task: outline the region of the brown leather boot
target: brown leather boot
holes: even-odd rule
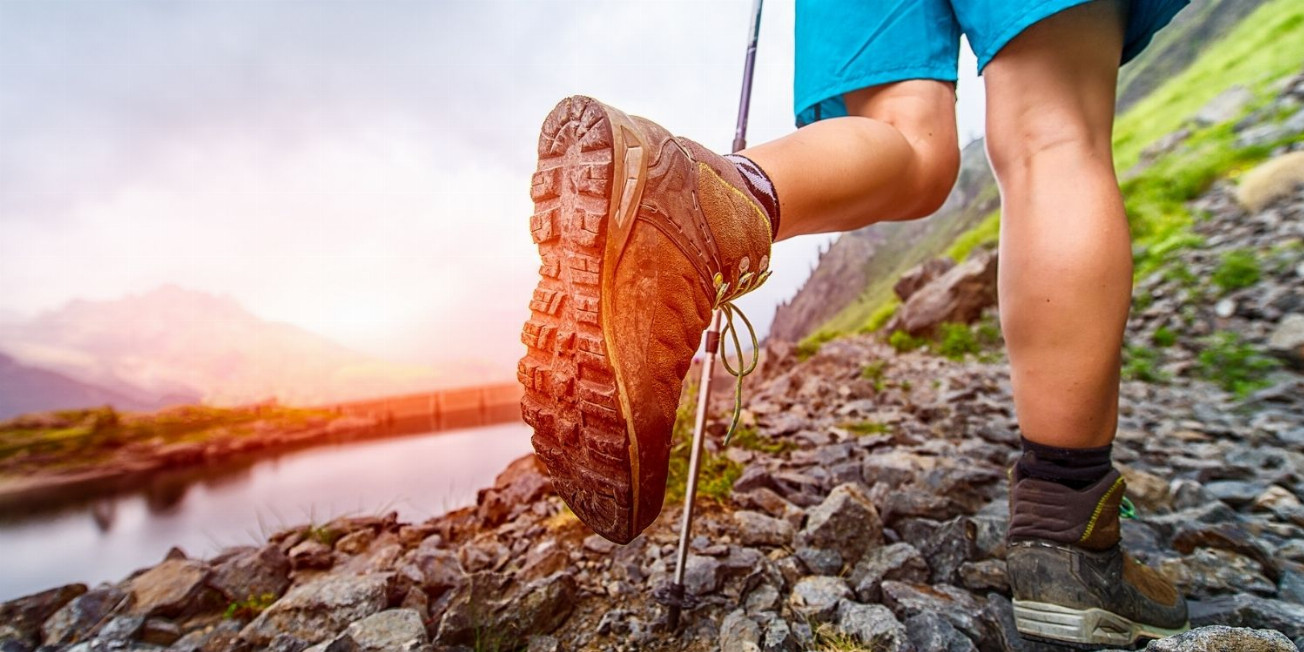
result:
[[[1174,635],[1189,628],[1187,606],[1179,591],[1161,574],[1131,558],[1121,548],[1120,512],[1126,481],[1113,468],[1103,479],[1079,491],[1054,482],[1019,475],[1017,464],[1011,475],[1011,517],[1008,535],[1007,573],[1013,594],[1013,608],[1017,630],[1025,636],[1097,649],[1102,646],[1130,646],[1140,637],[1156,638]]]
[[[525,389],[521,412],[534,431],[532,444],[552,476],[554,486],[576,515],[596,532],[619,544],[632,540],[658,516],[663,503],[672,433],[683,380],[714,308],[758,286],[765,279],[771,242],[769,221],[732,163],[689,140],[676,138],[649,120],[630,116],[590,98],[576,96],[559,102],[544,122],[538,146],[539,162],[530,193],[536,205],[530,228],[542,258],[541,277],[530,305],[532,313],[521,335],[529,350],[518,366],[518,376]]]

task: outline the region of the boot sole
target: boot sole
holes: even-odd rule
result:
[[[1136,622],[1106,610],[1096,608],[1076,609],[1042,602],[1013,600],[1014,618],[1017,630],[1026,637],[1053,642],[1095,646],[1101,645],[1122,646],[1131,646],[1141,637],[1162,638],[1179,634],[1189,629],[1189,624],[1177,629],[1167,629]]]
[[[529,224],[541,258],[540,279],[530,302],[531,315],[521,334],[528,353],[518,363],[518,378],[524,387],[521,416],[534,430],[532,445],[550,472],[556,490],[581,520],[602,536],[621,544],[632,540],[640,530],[638,441],[628,415],[632,414],[618,367],[606,309],[616,261],[631,230],[646,176],[646,147],[629,117],[588,97],[570,97],[559,103],[545,120],[538,143],[538,166],[532,180],[531,195],[535,208]]]

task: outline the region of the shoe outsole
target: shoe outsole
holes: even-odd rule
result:
[[[523,384],[522,417],[534,430],[532,446],[549,471],[556,490],[581,520],[606,538],[623,544],[634,538],[635,483],[627,421],[620,404],[616,369],[604,338],[601,287],[608,238],[613,176],[616,167],[612,120],[601,104],[589,98],[574,97],[561,101],[546,118],[538,142],[538,166],[532,180],[531,195],[535,208],[529,226],[541,258],[540,279],[530,302],[531,315],[521,334],[528,353],[518,363],[518,379]]]
[[[1140,638],[1162,638],[1179,634],[1189,629],[1189,624],[1180,628],[1169,629],[1136,622],[1107,610],[1095,608],[1079,609],[1035,601],[1013,600],[1013,611],[1016,628],[1022,636],[1083,649],[1099,649],[1103,646],[1130,649]]]

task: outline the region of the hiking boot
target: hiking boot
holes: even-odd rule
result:
[[[554,487],[578,517],[599,534],[620,544],[632,540],[658,516],[664,499],[671,440],[683,380],[715,307],[733,308],[729,302],[766,279],[771,236],[768,218],[732,163],[689,140],[673,137],[660,126],[585,97],[570,97],[557,105],[543,123],[531,193],[536,208],[529,224],[543,263],[521,338],[529,350],[518,366],[518,378],[525,388],[522,416],[534,429],[532,445],[552,476]]]
[[[1105,478],[1079,491],[1057,483],[1019,475],[1017,464],[1012,474],[1010,522],[1008,535],[1007,574],[1013,593],[1013,608],[1017,629],[1024,636],[1096,647],[1101,645],[1130,646],[1141,636],[1156,638],[1177,634],[1189,629],[1187,605],[1174,586],[1155,571],[1128,556],[1120,547],[1120,508],[1124,501],[1125,481],[1115,468]]]

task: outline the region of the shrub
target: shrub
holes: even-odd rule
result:
[[[901,330],[896,330],[889,336],[888,343],[898,352],[903,352],[915,350],[927,344],[927,341],[921,338],[916,338]]]
[[[1204,343],[1205,347],[1197,356],[1198,368],[1201,376],[1217,384],[1225,390],[1242,397],[1271,384],[1266,375],[1281,364],[1276,360],[1261,353],[1235,333],[1228,331],[1220,331],[1207,338]]]
[[[1152,337],[1153,343],[1157,346],[1163,348],[1169,347],[1176,343],[1177,337],[1176,333],[1166,326],[1160,326],[1154,333]]]
[[[959,323],[942,323],[939,329],[937,352],[941,355],[953,360],[963,359],[966,355],[978,353],[981,349],[977,339],[969,326]]]
[[[1121,371],[1123,378],[1131,380],[1137,380],[1150,383],[1157,383],[1167,380],[1167,376],[1158,370],[1159,354],[1153,349],[1144,346],[1126,345],[1123,351],[1123,363]]]
[[[1212,281],[1226,292],[1250,286],[1257,282],[1261,275],[1258,261],[1255,255],[1247,250],[1235,250],[1223,255],[1219,265],[1212,274]]]

